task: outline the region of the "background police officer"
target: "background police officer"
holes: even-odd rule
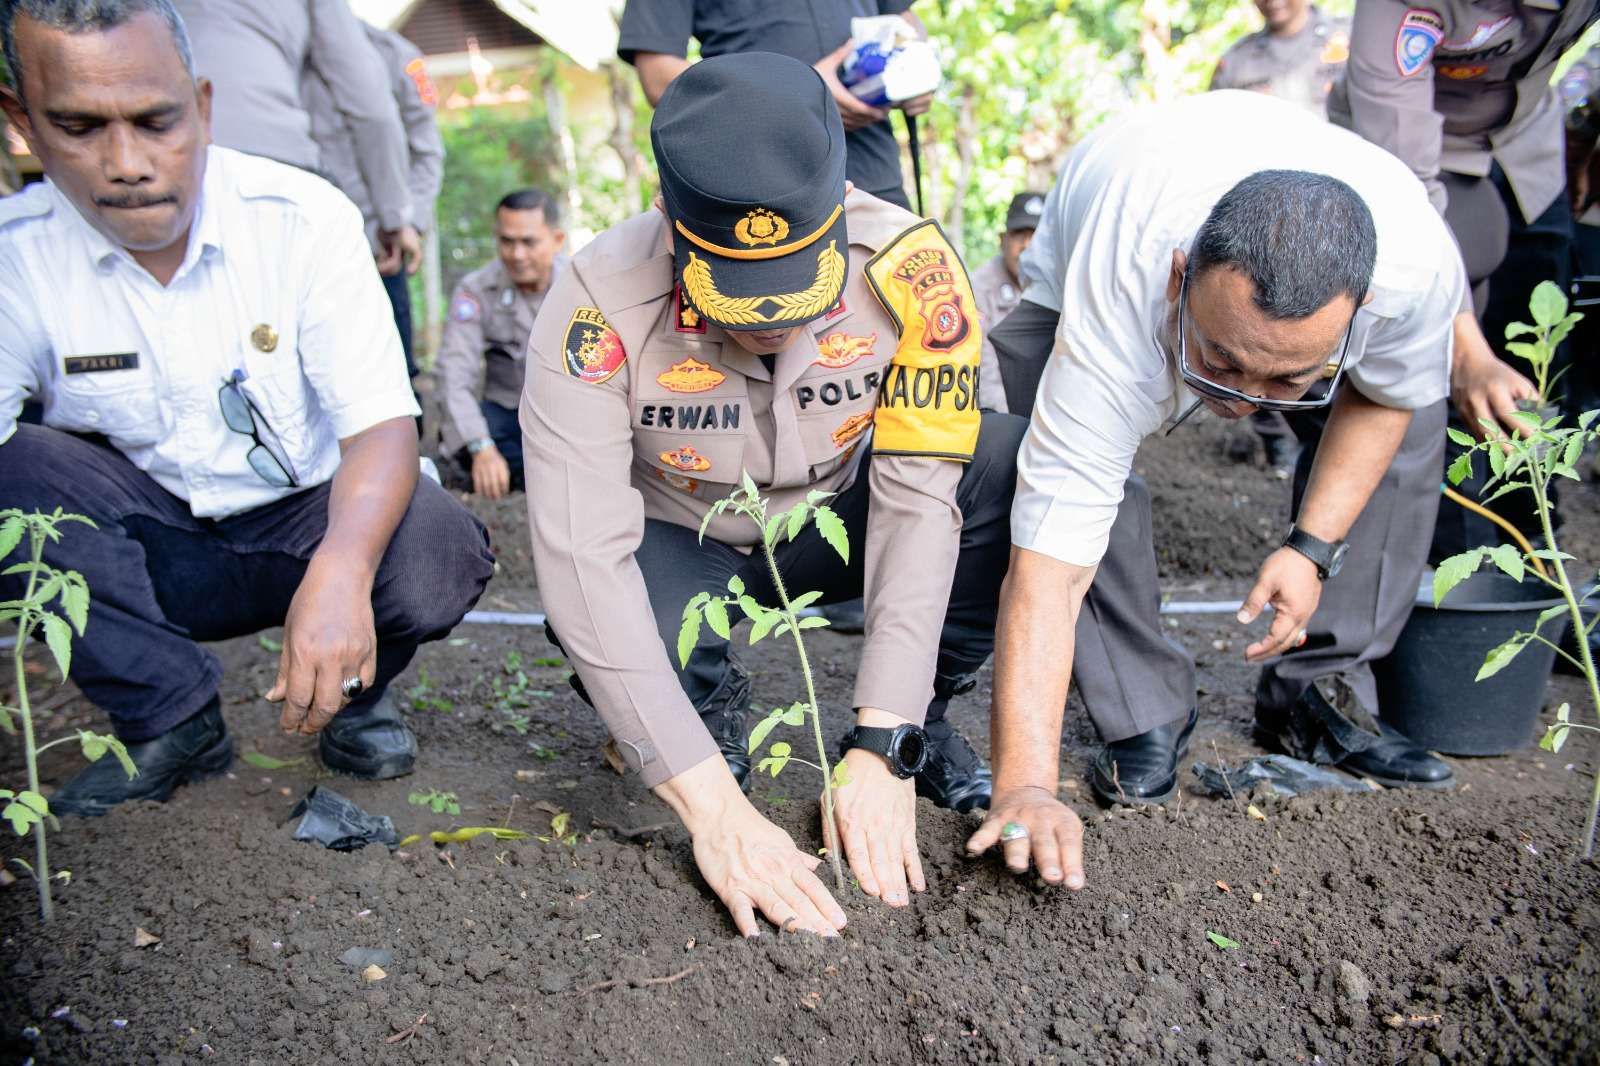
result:
[[[821,591],[823,600],[866,597],[867,626],[844,757],[851,783],[837,793],[836,808],[846,857],[865,891],[899,905],[924,884],[915,839],[915,795],[962,810],[988,802],[988,770],[943,717],[950,698],[969,687],[991,648],[1021,420],[977,410],[980,329],[966,272],[936,224],[846,185],[843,130],[828,87],[811,67],[779,55],[753,53],[708,59],[684,71],[663,94],[651,131],[663,188],[659,209],[618,224],[586,247],[557,281],[534,328],[522,405],[534,563],[550,623],[626,761],[686,822],[701,871],[748,935],[758,907],[774,924],[834,932],[844,917],[810,869],[816,863],[754,809],[736,783],[749,769],[744,723],[751,683],[730,656],[729,641],[707,627],[683,666],[673,655],[685,603],[698,593],[724,594],[733,575],[758,602],[775,603],[773,584],[748,519],[721,512],[697,535],[710,508],[749,476],[777,513],[824,491],[852,540],[847,565],[811,526],[779,547],[776,561],[788,589]]]
[[[1330,17],[1308,0],[1256,0],[1256,5],[1266,23],[1264,28],[1233,43],[1217,63],[1210,86],[1211,90],[1236,89],[1264,92],[1300,105],[1319,115],[1324,115],[1326,97],[1349,55],[1348,20]]]
[[[980,366],[982,409],[1003,412],[1007,411],[1004,389],[992,347],[987,339],[987,331],[1007,316],[1020,301],[1022,289],[1019,261],[1037,227],[1044,203],[1044,194],[1039,192],[1023,192],[1014,197],[1009,205],[1000,242],[1000,251],[972,274],[972,282],[985,335],[983,358]]]
[[[443,444],[446,456],[465,452],[474,492],[492,500],[524,487],[522,435],[515,412],[525,375],[525,353],[534,322],[556,277],[566,267],[565,238],[555,201],[539,189],[523,189],[508,194],[499,201],[495,210],[496,258],[463,278],[453,295],[437,362],[437,376],[444,415]]]

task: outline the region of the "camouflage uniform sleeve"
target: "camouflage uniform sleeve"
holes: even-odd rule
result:
[[[716,746],[683,692],[656,627],[644,579],[634,557],[644,531],[644,499],[630,482],[633,453],[626,352],[594,302],[576,267],[559,273],[536,321],[527,356],[527,374],[520,406],[533,558],[538,586],[550,623],[625,760],[651,788],[717,754]]]
[[[964,466],[975,450],[979,428],[978,373],[982,340],[971,283],[960,260],[936,222],[923,221],[905,231],[867,263],[868,282],[899,331],[896,353],[886,373],[876,412],[869,486],[871,501],[864,556],[867,629],[855,692],[855,706],[881,709],[921,724],[932,692],[939,640],[957,562],[962,521],[955,494]]]
[[[452,296],[443,330],[436,368],[441,394],[441,404],[449,430],[456,435],[445,442],[452,450],[462,447],[468,442],[491,436],[477,399],[484,373],[483,296],[472,286],[470,278],[462,281]]]
[[[1350,54],[1344,75],[1351,127],[1361,136],[1401,159],[1426,185],[1431,202],[1442,214],[1447,196],[1439,177],[1443,143],[1443,118],[1434,109],[1433,51],[1449,30],[1442,15],[1436,10],[1411,6],[1406,0],[1363,0],[1357,7],[1351,30]]]

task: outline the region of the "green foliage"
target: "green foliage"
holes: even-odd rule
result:
[[[460,808],[457,794],[452,791],[442,791],[432,788],[426,790],[413,791],[408,796],[408,804],[426,807],[436,814],[460,815]]]
[[[94,528],[92,520],[57,509],[52,514],[26,513],[16,509],[0,510],[0,561],[27,542],[27,558],[0,571],[6,575],[27,575],[24,595],[19,599],[0,601],[0,624],[15,623],[17,638],[12,652],[17,706],[0,705],[0,727],[14,736],[20,723],[29,787],[21,790],[0,789],[0,799],[7,801],[0,814],[19,836],[34,833],[37,862],[23,865],[32,873],[38,890],[42,918],[48,921],[53,915],[45,820],[55,821],[45,797],[39,791],[37,755],[59,743],[77,742],[84,758],[93,763],[111,752],[131,780],[138,772],[120,739],[84,730],[41,745],[37,742],[24,662],[31,638],[42,637],[64,682],[70,670],[72,638],[83,634],[88,624],[90,596],[86,581],[77,571],[59,570],[43,561],[45,544],[59,542],[64,524],[80,523]]]
[[[846,782],[841,761],[830,770],[812,674],[801,631],[828,626],[825,617],[800,617],[800,612],[822,596],[816,590],[791,598],[775,560],[776,547],[799,536],[809,521],[815,521],[819,533],[847,565],[849,558],[848,532],[843,521],[824,503],[832,494],[814,490],[785,513],[771,514],[753,479],[745,471],[739,489],[711,506],[699,529],[701,539],[714,518],[730,510],[750,520],[761,534],[763,554],[780,604],[776,608],[763,605],[748,593],[744,581],[736,574],[727,581],[727,596],[714,596],[708,592],[697,593],[685,604],[677,645],[679,664],[686,666],[705,626],[723,640],[731,639],[732,629],[742,618],[751,621],[748,642],[752,645],[769,636],[793,635],[808,698],[771,711],[750,733],[748,753],[754,755],[778,725],[802,727],[810,720],[818,758],[815,764],[796,756],[787,741],[774,741],[754,770],[776,777],[792,760],[816,769],[824,779],[824,824],[829,846],[826,850],[840,889],[844,884],[839,848],[834,840],[833,790]]]
[[[1239,942],[1222,934],[1209,930],[1207,930],[1205,935],[1210,942],[1221,950],[1231,950],[1239,948],[1241,946]]]
[[[1561,598],[1560,603],[1540,613],[1531,632],[1519,632],[1488,652],[1475,678],[1480,681],[1498,674],[1532,643],[1550,647],[1574,664],[1587,682],[1594,711],[1600,718],[1600,679],[1586,638],[1596,622],[1585,622],[1582,608],[1588,597],[1580,597],[1566,564],[1574,558],[1558,549],[1553,525],[1550,489],[1555,478],[1580,479],[1575,467],[1587,445],[1600,440],[1600,411],[1584,412],[1573,426],[1546,405],[1555,350],[1584,316],[1569,311],[1567,298],[1558,285],[1547,281],[1536,287],[1528,305],[1533,323],[1512,323],[1506,327],[1507,349],[1529,363],[1539,398],[1516,413],[1516,431],[1509,438],[1486,420],[1484,440],[1478,441],[1456,429],[1449,432],[1452,440],[1467,449],[1447,470],[1447,478],[1457,485],[1472,474],[1476,457],[1482,453],[1491,476],[1484,489],[1487,501],[1511,491],[1525,490],[1532,494],[1546,546],[1525,553],[1512,544],[1476,548],[1445,560],[1437,567],[1433,584],[1435,605],[1487,560],[1518,583],[1531,572]],[[1540,743],[1548,751],[1559,751],[1573,729],[1600,731],[1600,727],[1570,721],[1570,705],[1563,704]],[[1581,844],[1586,858],[1592,855],[1597,821],[1600,817],[1600,780],[1597,776]],[[1579,638],[1577,658],[1558,647],[1563,621]],[[1545,625],[1559,623],[1546,634]]]
[[[432,711],[449,714],[454,712],[455,706],[453,701],[441,695],[435,694],[431,679],[426,667],[420,667],[418,675],[418,683],[408,691],[413,710]]]

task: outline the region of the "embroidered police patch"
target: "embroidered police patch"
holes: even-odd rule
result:
[[[662,462],[680,471],[691,472],[704,472],[711,469],[712,463],[691,446],[684,445],[675,450],[661,452],[658,457]]]
[[[436,108],[438,104],[438,96],[436,88],[427,72],[425,63],[421,56],[413,59],[405,65],[404,71],[415,87],[422,104],[429,108]]]
[[[1401,21],[1395,40],[1395,59],[1399,73],[1404,78],[1415,76],[1427,65],[1444,35],[1444,21],[1438,13],[1429,9],[1412,8],[1407,11]]]
[[[673,392],[691,394],[705,392],[716,388],[726,380],[726,375],[708,364],[687,356],[683,361],[672,365],[656,376],[657,383]]]
[[[859,437],[872,423],[873,419],[872,414],[864,412],[850,416],[830,434],[835,447],[842,447]]]
[[[874,448],[878,454],[916,455],[962,461],[971,459],[979,433],[978,382],[981,336],[968,309],[977,306],[970,281],[959,257],[936,222],[927,220],[911,227],[866,263],[865,274],[872,290],[894,322],[899,337],[895,355],[882,380],[875,417]]]
[[[451,317],[458,322],[468,322],[476,320],[481,315],[481,307],[479,302],[471,293],[460,292],[453,301],[451,308]]]
[[[1489,68],[1485,65],[1470,65],[1466,66],[1448,65],[1441,65],[1436,68],[1436,72],[1442,76],[1454,80],[1472,80],[1483,76]]]
[[[836,331],[818,339],[818,364],[833,369],[840,369],[850,366],[861,358],[873,355],[876,332],[867,337],[852,336],[842,331]]]
[[[602,383],[610,379],[624,364],[626,357],[621,340],[609,326],[599,309],[591,307],[579,307],[574,311],[567,328],[563,347],[565,368],[570,375],[592,384]]]

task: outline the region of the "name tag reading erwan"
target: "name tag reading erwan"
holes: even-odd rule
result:
[[[139,363],[138,352],[124,352],[91,355],[67,356],[63,360],[65,373],[69,375],[110,371],[138,369]]]

